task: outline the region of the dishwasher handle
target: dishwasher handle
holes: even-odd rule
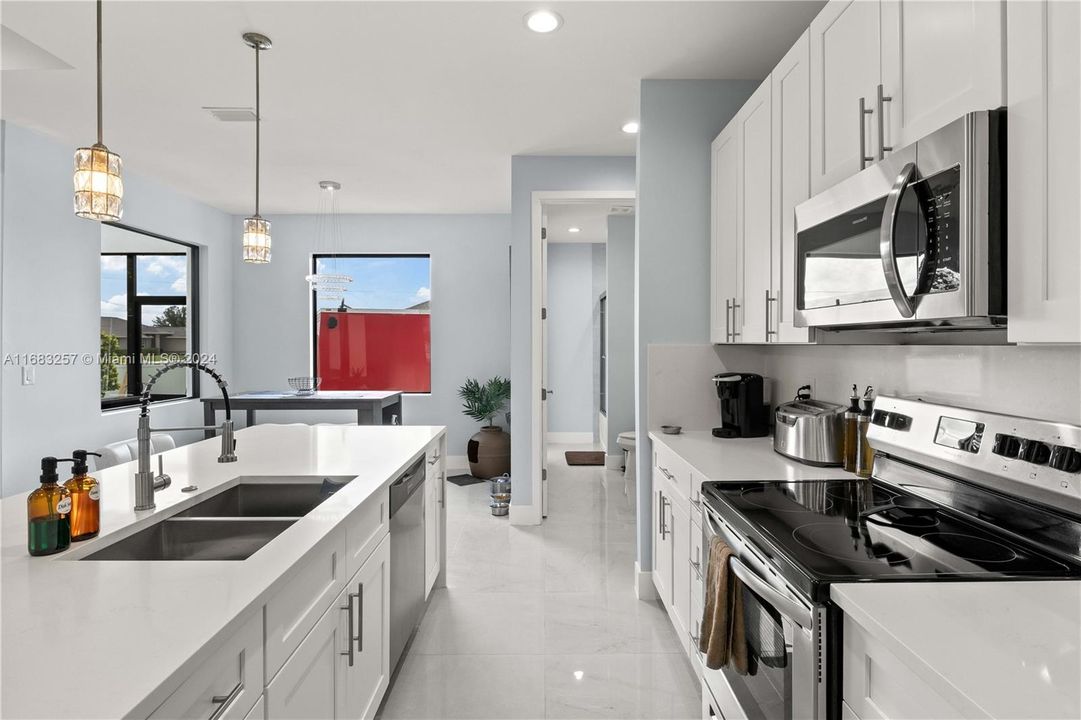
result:
[[[418,460],[413,463],[407,471],[390,485],[390,517],[394,516],[399,509],[423,486],[426,476],[424,469],[424,458],[423,454]]]

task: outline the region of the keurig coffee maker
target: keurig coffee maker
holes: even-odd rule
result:
[[[763,403],[763,378],[756,373],[719,373],[713,377],[721,407],[721,426],[713,429],[712,434],[717,437],[726,438],[746,438],[767,436],[769,432],[768,424],[769,408]]]

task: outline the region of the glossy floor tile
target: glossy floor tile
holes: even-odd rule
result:
[[[640,601],[634,596],[635,519],[633,507],[624,495],[622,473],[598,467],[568,467],[562,454],[570,445],[549,448],[549,516],[540,527],[518,527],[489,514],[486,484],[447,487],[448,527],[447,588],[436,591],[380,713],[388,720],[451,718],[699,718],[700,688],[661,604]]]

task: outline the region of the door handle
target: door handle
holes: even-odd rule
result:
[[[356,637],[357,650],[358,654],[363,652],[363,644],[364,622],[363,618],[364,598],[364,584],[362,582],[358,584],[358,591],[356,595],[358,602],[358,614],[359,625]]]
[[[892,152],[894,147],[885,145],[884,132],[884,118],[885,114],[884,107],[884,103],[892,101],[892,97],[884,95],[884,89],[882,84],[877,85],[877,113],[878,111],[877,123],[879,147],[878,152],[878,159],[881,160],[885,157],[885,152]]]
[[[771,315],[771,303],[776,302],[776,298],[772,297],[769,289],[766,289],[765,294],[765,299],[766,303],[765,307],[766,329],[766,341],[769,342],[771,337],[777,335],[777,332],[771,328],[772,324]]]
[[[213,713],[209,716],[208,720],[219,720],[222,716],[244,689],[244,684],[242,679],[226,696],[212,696],[211,703],[217,706]]]
[[[348,601],[346,606],[341,606],[340,609],[347,611],[347,650],[339,653],[341,656],[348,656],[348,663],[351,668],[354,664],[354,651],[353,644],[354,638],[353,601],[357,594],[348,593]]]
[[[731,299],[727,297],[725,301],[726,303],[725,331],[725,341],[728,342],[731,340],[731,325],[730,321],[731,305]]]
[[[880,258],[888,289],[897,309],[903,318],[914,317],[916,300],[906,292],[901,282],[897,260],[895,238],[900,201],[905,191],[916,176],[916,165],[910,162],[906,164],[896,179],[886,199],[880,231]]]
[[[872,113],[874,111],[866,108],[866,101],[864,97],[860,97],[858,103],[859,137],[859,148],[860,170],[866,169],[867,163],[874,161],[873,157],[867,155],[866,149],[865,124],[865,115]]]
[[[732,300],[732,341],[734,342],[736,338],[741,336],[741,333],[736,331],[736,313],[737,309],[741,308],[741,304],[737,302],[735,297]]]
[[[670,531],[668,529],[665,517],[665,509],[669,502],[662,494],[661,497],[661,506],[660,510],[661,522],[661,539],[665,540]]]

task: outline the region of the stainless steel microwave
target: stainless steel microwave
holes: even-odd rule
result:
[[[905,330],[927,328],[995,328],[1006,324],[1005,110],[972,112],[797,206],[796,210],[796,326],[831,329],[872,328]]]

